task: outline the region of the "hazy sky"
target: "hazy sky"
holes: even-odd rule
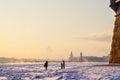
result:
[[[0,57],[9,57],[26,58],[30,58],[51,59],[67,59],[71,51],[72,51],[75,56],[79,56],[79,52],[83,52],[83,56],[102,56],[106,55],[110,52],[111,40],[112,31],[114,23],[114,13],[109,7],[109,0],[0,0]]]

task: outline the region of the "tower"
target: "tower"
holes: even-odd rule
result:
[[[80,54],[80,62],[82,62],[83,61],[82,52]]]
[[[73,61],[73,55],[72,51],[71,51],[69,59],[69,61]]]

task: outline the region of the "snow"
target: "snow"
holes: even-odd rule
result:
[[[93,65],[105,64],[109,64],[107,63],[83,63],[76,62],[72,63],[66,63],[66,68],[64,69],[60,69],[61,67],[60,68],[60,63],[49,63],[49,66],[47,71],[46,72],[43,66],[43,63],[35,64],[0,64],[0,80],[120,80],[120,68],[119,68],[120,66],[95,66]]]

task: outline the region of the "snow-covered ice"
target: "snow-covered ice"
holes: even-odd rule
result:
[[[118,66],[95,66],[93,65],[104,64],[108,64],[106,63],[83,63],[75,62],[77,63],[73,62],[75,63],[66,63],[66,69],[60,69],[61,67],[60,68],[60,63],[49,63],[49,66],[47,71],[46,72],[43,66],[43,63],[35,64],[0,64],[0,80],[120,80],[120,67]]]

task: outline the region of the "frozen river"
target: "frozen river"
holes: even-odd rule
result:
[[[60,63],[49,63],[49,66],[47,71],[45,71],[45,70],[42,63],[38,64],[0,64],[0,80],[120,80],[120,67],[118,66],[95,66],[93,65],[104,64],[108,64],[106,63],[66,63],[66,69],[60,69],[61,67],[60,68]]]

